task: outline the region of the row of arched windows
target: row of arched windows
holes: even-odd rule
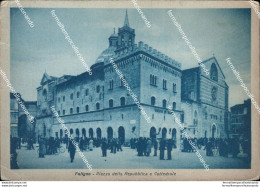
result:
[[[120,100],[120,106],[125,106],[126,103],[125,98],[126,97],[121,97]],[[110,99],[109,102],[109,108],[110,108],[114,107],[113,103],[113,99]],[[98,101],[96,104],[96,110],[100,110],[100,104]],[[86,105],[85,107],[85,111],[88,112],[89,110],[89,105]],[[76,113],[79,113],[80,112],[80,108],[78,106],[76,109]],[[70,114],[73,114],[74,112],[73,108],[70,108]],[[65,115],[65,110],[63,110],[63,115]],[[58,111],[59,116],[60,115],[60,111]]]
[[[100,110],[100,103],[96,103],[96,110]],[[89,110],[89,105],[86,105],[85,107],[85,111],[88,112]],[[76,113],[79,113],[80,112],[80,108],[78,106],[76,109]],[[70,114],[73,114],[74,112],[73,108],[70,108]],[[65,115],[66,113],[66,112],[64,109],[62,114]],[[60,111],[58,111],[59,116],[60,115]]]
[[[125,106],[126,104],[125,97],[121,97],[120,100],[120,106]],[[109,108],[110,108],[114,107],[113,103],[113,99],[110,99],[109,102]]]
[[[151,105],[154,106],[156,105],[156,99],[153,95],[151,98]],[[162,107],[165,108],[167,107],[167,102],[164,98],[162,102]],[[172,105],[172,109],[175,110],[176,110],[176,102],[173,102]]]
[[[96,88],[96,93],[100,93],[101,87],[100,89],[100,85],[97,85]],[[88,96],[89,94],[89,89],[86,89],[85,92],[85,96]],[[72,92],[70,95],[70,99],[73,100],[74,96],[74,95]],[[79,90],[76,94],[77,98],[81,97],[80,96],[80,94]],[[65,96],[61,97],[64,99],[62,99],[64,103],[65,101]],[[58,103],[60,103],[60,96],[58,99]],[[104,86],[102,86],[102,90],[104,91]]]

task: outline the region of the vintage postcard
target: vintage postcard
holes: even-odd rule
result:
[[[1,141],[1,178],[5,180],[183,180],[250,180],[259,178],[260,173],[259,120],[260,109],[259,92],[259,4],[253,1],[139,1],[135,0],[123,1],[22,1],[1,1],[1,27],[0,80],[1,84],[0,105]]]

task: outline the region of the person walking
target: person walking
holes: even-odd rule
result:
[[[213,156],[212,145],[212,144],[211,140],[209,140],[206,145],[205,147],[206,151],[206,156]]]
[[[76,150],[75,146],[70,138],[69,142],[68,151],[70,154],[71,164],[73,161],[75,156],[75,152]]]
[[[46,144],[44,138],[43,139],[40,135],[39,140],[39,158],[44,158],[45,154],[46,154]]]
[[[148,156],[149,158],[151,151],[152,146],[152,142],[148,137],[146,145],[146,156]]]
[[[107,155],[107,151],[108,145],[106,141],[106,139],[103,139],[102,143],[101,143],[102,157],[106,157]]]
[[[165,140],[163,139],[161,139],[160,144],[159,151],[160,149],[160,160],[164,160],[164,156],[165,146]]]
[[[89,144],[89,150],[92,151],[93,151],[93,143],[94,143],[93,139],[90,139]]]
[[[136,146],[137,148],[138,156],[141,156],[141,140],[142,142],[141,138],[142,137],[140,137],[137,142]]]
[[[167,160],[172,160],[172,155],[171,155],[173,144],[171,139],[170,138],[167,142]]]
[[[235,158],[236,158],[238,154],[239,152],[240,154],[239,145],[239,141],[237,139],[233,139],[232,154],[234,159]]]
[[[155,137],[154,142],[154,156],[157,156],[158,144],[158,142]]]

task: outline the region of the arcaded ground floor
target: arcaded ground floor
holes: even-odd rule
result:
[[[161,169],[205,169],[195,153],[187,153],[179,151],[180,150],[173,149],[172,154],[172,160],[159,160],[159,150],[157,157],[153,156],[147,157],[138,157],[136,150],[131,149],[127,147],[123,147],[123,151],[115,154],[110,153],[110,151],[107,152],[107,157],[102,157],[101,149],[95,147],[93,151],[83,152],[86,158],[91,165],[93,169]],[[67,150],[63,153],[58,155],[46,155],[45,158],[39,158],[37,152],[37,148],[35,144],[35,150],[27,150],[23,147],[17,150],[18,154],[18,164],[21,169],[87,169],[87,167],[78,153],[76,153],[74,162],[72,164],[70,161],[69,154]],[[207,157],[205,150],[199,150],[201,155],[210,169],[229,169],[248,168],[248,164],[244,160],[243,158],[227,158],[219,156]]]

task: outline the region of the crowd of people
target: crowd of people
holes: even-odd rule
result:
[[[218,138],[193,138],[189,139],[185,138],[180,141],[180,148],[182,152],[195,152],[195,149],[202,150],[206,150],[206,156],[212,156],[217,155],[225,157],[232,155],[235,159],[242,148],[244,154],[245,153],[250,157],[251,150],[249,145],[250,141],[246,140],[241,140],[228,138],[224,139]],[[165,149],[167,152],[167,160],[172,160],[172,150],[177,148],[176,140],[170,139],[161,139],[141,137],[139,138],[130,138],[130,148],[136,150],[139,157],[144,156],[148,157],[151,155],[157,157],[157,153],[159,150],[159,159],[164,161],[165,157]],[[100,139],[96,138],[79,137],[75,137],[74,140],[78,145],[81,152],[88,151],[93,151],[94,147],[95,148],[101,147],[101,157],[107,157],[107,151],[110,150],[110,153],[115,154],[120,151],[123,151],[123,146],[125,143],[123,139],[117,138],[108,139],[104,138]],[[76,152],[76,148],[72,141],[67,136],[62,138],[56,137],[51,137],[47,138],[45,137],[39,136],[38,140],[39,146],[38,152],[39,154],[39,158],[43,158],[47,155],[52,155],[58,153],[58,149],[61,148],[61,144],[64,144],[66,149],[70,154],[70,159],[72,163]],[[17,162],[17,154],[16,149],[21,149],[21,143],[27,143],[27,149],[30,150],[34,149],[33,144],[36,142],[34,138],[30,138],[24,139],[19,138],[11,137],[11,168],[19,168]]]
[[[122,147],[123,141],[118,138],[113,138],[108,140],[105,138],[100,139],[90,138],[84,138],[86,137],[80,138],[76,137],[75,140],[75,142],[79,145],[80,151],[93,151],[94,147],[101,147],[102,155],[102,157],[106,157],[107,155],[107,150],[111,149],[110,150],[110,153],[116,154],[116,152],[121,151],[123,151]],[[71,162],[73,162],[75,155],[76,148],[72,140],[67,141],[65,140],[66,144],[68,141],[68,146],[66,146],[68,149],[69,154],[70,152],[70,156]]]
[[[249,141],[247,140],[240,140],[236,138],[202,138],[196,139],[198,138],[192,138],[188,140],[189,139],[185,138],[183,140],[182,147],[182,151],[185,152],[193,152],[195,151],[192,145],[195,145],[196,148],[206,150],[206,156],[210,156],[217,155],[225,157],[228,157],[229,154],[236,158],[241,148],[243,153],[250,154],[250,148]]]
[[[136,149],[137,151],[137,156],[145,156],[149,157],[152,151],[152,147],[154,151],[154,152],[153,156],[157,156],[157,152],[159,149],[160,157],[159,155],[160,160],[164,160],[165,150],[167,150],[167,160],[171,160],[172,158],[172,152],[173,148],[176,148],[176,141],[172,139],[161,139],[158,144],[158,140],[155,138],[149,138],[141,137],[137,139],[135,138],[130,139],[130,148],[132,149]]]

